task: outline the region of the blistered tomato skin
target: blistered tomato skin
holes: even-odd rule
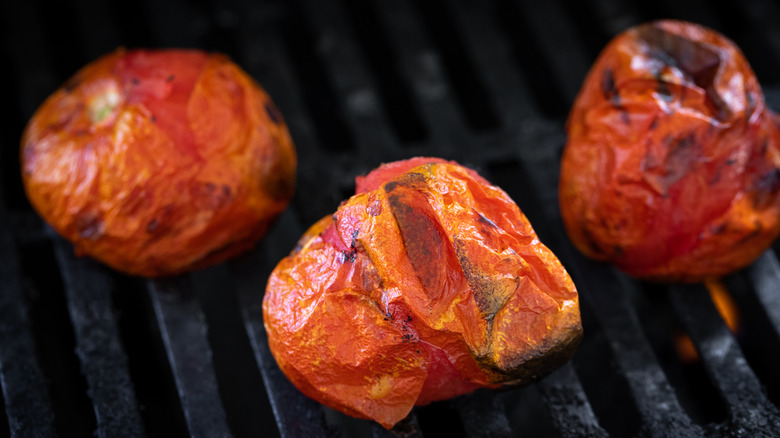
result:
[[[217,263],[246,250],[259,240],[292,196],[295,183],[296,157],[293,144],[283,119],[265,92],[244,72],[224,56],[192,50],[119,50],[84,67],[43,103],[31,119],[23,135],[21,154],[24,185],[29,200],[41,216],[74,245],[77,253],[93,257],[118,270],[131,274],[152,277],[171,275]]]
[[[648,280],[692,282],[717,277],[749,264],[771,244],[780,230],[780,156],[778,152],[778,131],[773,113],[765,106],[762,90],[745,57],[732,42],[716,32],[694,24],[676,21],[658,21],[634,27],[617,36],[602,52],[589,73],[571,111],[567,125],[568,141],[563,154],[559,191],[561,212],[569,235],[579,249],[595,259],[609,261],[632,276]]]
[[[414,406],[460,395],[481,387],[495,388],[534,382],[570,359],[582,336],[577,290],[559,261],[538,239],[525,216],[505,193],[468,168],[436,158],[416,158],[384,165],[357,181],[357,194],[342,204],[334,215],[323,218],[305,233],[292,253],[278,264],[269,280],[263,304],[264,320],[271,351],[283,372],[306,396],[353,416],[375,420],[388,429],[407,415]]]

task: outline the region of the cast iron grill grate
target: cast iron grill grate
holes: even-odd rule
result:
[[[749,0],[734,6],[724,1],[664,0],[632,6],[618,0],[561,1],[319,0],[247,2],[243,1],[177,0],[145,1],[123,6],[91,0],[64,3],[40,1],[1,3],[0,34],[5,69],[0,69],[3,128],[0,138],[0,377],[0,436],[194,436],[378,436],[771,436],[780,430],[780,376],[780,264],[771,250],[750,267],[724,281],[743,316],[736,336],[726,327],[703,286],[657,286],[636,282],[606,266],[586,260],[568,243],[557,212],[556,186],[565,115],[593,58],[613,34],[640,21],[669,16],[697,21],[727,33],[743,48],[768,93],[769,106],[780,107],[780,29],[780,8],[773,3]],[[382,163],[415,155],[437,155],[470,165],[507,191],[527,214],[543,240],[556,252],[573,276],[581,295],[585,340],[573,361],[536,385],[499,393],[481,392],[417,409],[392,431],[330,411],[301,395],[281,374],[268,350],[261,314],[261,297],[269,273],[308,225],[334,209],[353,189],[353,177]],[[32,211],[23,194],[18,169],[18,141],[25,122],[41,101],[82,64],[118,46],[197,47],[226,52],[263,84],[284,113],[296,141],[300,160],[298,194],[271,233],[254,251],[227,264],[174,279],[151,281],[122,276],[86,259],[74,258],[70,245],[54,235]],[[684,333],[698,349],[699,360],[683,361],[672,344]]]

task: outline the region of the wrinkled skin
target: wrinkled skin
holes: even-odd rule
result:
[[[99,59],[82,69],[42,104],[29,123],[22,140],[21,157],[25,190],[35,210],[63,236],[74,243],[77,254],[91,256],[125,273],[152,277],[170,275],[220,262],[251,247],[266,232],[273,219],[285,208],[294,191],[296,158],[292,141],[280,114],[264,91],[244,72],[224,56],[191,50],[127,51],[121,49]]]
[[[416,158],[385,165],[357,181],[357,194],[342,204],[334,215],[323,218],[304,234],[292,254],[280,262],[269,279],[263,306],[265,324],[272,353],[283,372],[306,396],[353,416],[372,419],[389,428],[408,414],[413,406],[453,397],[481,387],[495,388],[534,382],[571,358],[582,336],[577,292],[569,276],[551,251],[541,244],[525,216],[505,193],[471,170],[439,159]]]
[[[648,280],[694,282],[717,277],[749,264],[771,244],[780,230],[780,180],[777,127],[754,74],[743,55],[731,41],[711,30],[686,22],[660,21],[635,27],[617,36],[603,51],[589,73],[571,111],[567,125],[568,141],[563,155],[559,191],[561,212],[571,239],[582,252],[595,259],[609,261],[632,276]]]

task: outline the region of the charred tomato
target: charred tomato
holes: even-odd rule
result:
[[[568,138],[562,160],[559,193],[561,211],[568,233],[577,247],[590,257],[611,262],[632,276],[648,280],[692,282],[719,276],[749,264],[769,246],[780,231],[780,159],[775,115],[766,107],[760,85],[743,54],[733,42],[717,32],[692,23],[667,20],[638,25],[617,36],[603,50],[585,80],[567,121]]]
[[[481,387],[495,388],[534,382],[571,358],[582,336],[577,290],[563,267],[551,251],[541,244],[527,219],[508,195],[469,169],[440,159],[419,157],[382,166],[357,181],[357,194],[343,203],[333,215],[323,218],[305,233],[292,253],[278,264],[269,280],[262,307],[270,348],[282,371],[305,395],[355,417],[373,419],[388,428],[406,416],[414,406],[460,395]]]
[[[84,67],[43,103],[30,120],[22,138],[21,155],[24,186],[31,204],[48,223],[74,244],[76,253],[91,256],[120,271],[145,277],[170,275],[220,262],[251,247],[267,230],[273,219],[285,208],[294,191],[296,159],[293,143],[280,113],[259,85],[227,57],[195,50],[118,50]]]

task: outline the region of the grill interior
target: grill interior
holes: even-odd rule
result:
[[[0,2],[1,72],[0,203],[0,436],[150,436],[154,437],[345,436],[772,436],[780,427],[780,265],[772,249],[750,267],[725,279],[727,290],[743,314],[736,336],[728,330],[703,285],[662,286],[633,281],[611,268],[585,259],[567,241],[557,209],[557,175],[566,114],[592,61],[611,36],[629,26],[650,19],[670,17],[694,20],[727,34],[743,49],[763,85],[770,107],[780,107],[780,7],[768,1],[659,0],[628,5],[619,0],[546,1],[344,0],[325,1],[149,0],[125,4],[87,0],[68,2],[29,1]],[[509,193],[531,220],[543,241],[561,258],[580,290],[585,338],[574,360],[537,385],[495,393],[484,391],[419,408],[392,431],[329,410],[302,396],[281,374],[269,352],[261,319],[261,300],[268,274],[309,224],[328,214],[353,191],[353,177],[385,162],[417,155],[441,156],[469,165]],[[256,250],[228,263],[178,278],[155,281],[123,276],[87,259],[74,258],[72,248],[42,223],[24,198],[18,166],[18,142],[25,123],[39,104],[80,66],[121,45],[128,47],[197,47],[226,53],[264,85],[287,119],[299,153],[298,189],[293,203]],[[700,361],[682,361],[673,342],[685,333],[697,348]]]

